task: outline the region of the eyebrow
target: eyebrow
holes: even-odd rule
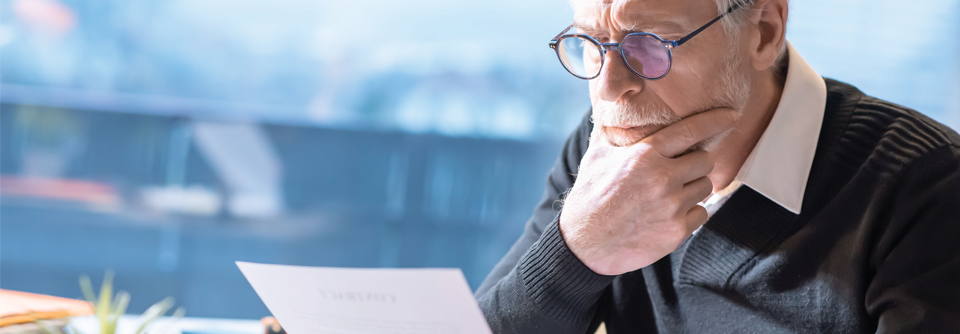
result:
[[[673,33],[683,34],[683,31],[681,25],[672,21],[662,21],[657,23],[655,26],[664,28]],[[622,31],[626,33],[643,32],[649,32],[644,30],[645,26],[639,22],[634,22],[634,25],[620,27]],[[589,32],[597,32],[601,28],[597,26],[575,21],[572,27]],[[655,25],[646,26],[647,27],[652,27]]]

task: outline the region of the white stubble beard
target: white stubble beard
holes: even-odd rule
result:
[[[598,98],[594,104],[591,118],[595,126],[636,126],[659,125],[666,126],[681,120],[679,116],[667,107],[651,103],[644,105],[623,104],[606,101]],[[748,73],[740,70],[742,59],[736,48],[738,44],[734,42],[730,46],[727,53],[724,57],[724,63],[721,75],[721,85],[707,107],[701,109],[698,113],[719,107],[727,107],[732,108],[741,114],[748,101],[751,89]],[[693,145],[690,150],[702,149],[711,152],[733,129]],[[621,147],[633,145],[643,138],[625,138],[606,132],[605,134],[612,145]]]

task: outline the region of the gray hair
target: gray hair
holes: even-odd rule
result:
[[[732,6],[740,5],[742,8],[726,15],[720,22],[726,34],[733,40],[739,39],[739,30],[751,12],[751,7],[753,0],[715,0],[718,8],[718,15],[725,14]],[[787,55],[786,44],[785,42],[776,61],[774,72],[778,77],[783,78],[785,66],[787,61]]]
[[[725,13],[731,8],[735,6],[740,5],[742,8],[726,15],[720,22],[728,36],[735,37],[739,37],[739,29],[746,19],[750,11],[750,7],[752,0],[715,0],[719,16]]]

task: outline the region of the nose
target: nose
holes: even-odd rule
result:
[[[599,99],[610,102],[617,102],[623,98],[641,92],[645,83],[644,79],[634,74],[623,60],[619,52],[615,50],[608,49],[605,51],[606,64],[602,67],[600,75],[595,80],[595,89]]]

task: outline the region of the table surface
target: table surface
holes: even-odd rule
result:
[[[178,320],[174,320],[164,316],[151,325],[155,333],[180,334],[261,334],[265,332],[260,320],[236,319],[202,318],[186,317]],[[94,316],[72,318],[71,324],[82,333],[87,334],[99,333],[99,323]],[[117,334],[131,334],[135,333],[140,324],[139,315],[123,315],[118,323]]]

